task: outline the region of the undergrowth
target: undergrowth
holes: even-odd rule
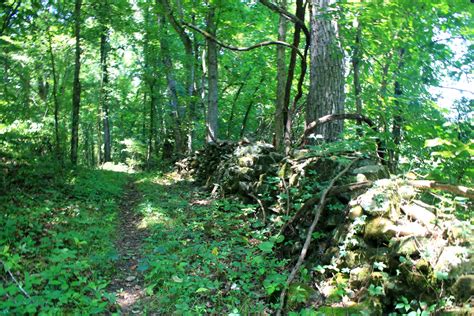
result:
[[[144,217],[144,223],[151,233],[147,243],[147,257],[138,268],[145,271],[147,283],[146,292],[154,298],[149,310],[158,310],[166,314],[178,313],[243,315],[259,313],[270,313],[275,310],[277,301],[276,292],[281,290],[286,280],[284,269],[288,260],[276,258],[274,249],[284,240],[268,238],[268,230],[255,215],[257,205],[247,205],[231,200],[209,200],[197,192],[193,192],[185,182],[164,181],[150,175],[140,181],[139,188],[144,194],[144,201],[140,207]]]
[[[115,224],[118,207],[117,203],[122,193],[122,189],[127,180],[127,175],[108,171],[79,169],[60,176],[62,170],[55,165],[39,164],[34,166],[20,165],[10,170],[3,187],[5,193],[0,198],[1,213],[0,218],[0,270],[0,314],[68,314],[81,313],[85,314],[104,313],[113,304],[114,298],[104,290],[107,285],[107,275],[112,272],[113,261],[116,257],[113,245]]]

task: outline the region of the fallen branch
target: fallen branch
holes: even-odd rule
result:
[[[249,196],[256,200],[262,210],[262,219],[264,225],[266,222],[266,211],[264,206],[261,200],[252,193],[247,193]]]
[[[6,267],[3,261],[0,261],[0,262],[4,267],[6,271],[14,282],[18,287],[21,292],[28,298],[31,299],[30,295],[25,291],[21,285],[16,279],[15,277],[9,269],[7,268]]]
[[[186,22],[182,22],[182,24],[198,32],[204,36],[208,39],[214,42],[220,46],[233,51],[249,51],[258,48],[266,46],[274,45],[278,45],[283,46],[294,49],[301,58],[304,58],[304,55],[300,52],[298,48],[288,43],[281,41],[266,41],[259,43],[253,45],[248,47],[237,47],[226,44],[220,41],[209,33],[193,25]]]
[[[371,187],[374,183],[371,181],[363,181],[365,182],[354,183],[346,185],[338,186],[334,187],[329,191],[328,196],[332,196],[337,195],[343,193],[350,192]],[[307,200],[302,206],[292,217],[292,218],[285,223],[280,230],[279,234],[283,234],[286,229],[296,220],[299,218],[317,203],[319,202],[320,198],[318,197],[314,197]]]
[[[282,292],[280,296],[280,306],[277,315],[281,315],[283,309],[285,304],[285,300],[287,288],[291,284],[303,263],[307,253],[310,245],[313,232],[319,220],[321,214],[326,204],[326,200],[329,193],[338,179],[342,177],[353,165],[360,158],[356,158],[345,168],[334,177],[331,181],[328,186],[323,192],[319,205],[314,215],[314,218],[312,223],[308,230],[307,236],[299,257],[297,262],[291,272],[286,282],[286,285]]]
[[[474,201],[474,189],[469,187],[452,185],[429,180],[408,180],[408,184],[420,189],[434,189],[448,192],[456,195],[460,195],[468,198]]]

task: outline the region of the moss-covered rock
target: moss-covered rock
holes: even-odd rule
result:
[[[364,237],[365,239],[374,241],[379,242],[387,242],[396,235],[393,229],[394,223],[390,220],[386,218],[382,217],[378,217],[373,219],[368,222],[365,228]]]
[[[461,275],[456,281],[451,288],[452,293],[455,294],[458,300],[464,301],[470,298],[470,297],[474,297],[474,275]]]
[[[449,246],[444,248],[434,268],[436,271],[443,272],[454,272],[452,271],[463,263],[469,261],[469,251],[467,248],[459,246]]]
[[[350,272],[350,276],[349,281],[352,286],[357,288],[370,281],[370,275],[372,271],[372,266],[371,268],[368,264],[363,266],[357,267],[351,270]]]

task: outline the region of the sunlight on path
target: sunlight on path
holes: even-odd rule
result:
[[[116,264],[117,272],[116,278],[112,282],[109,289],[117,294],[117,303],[120,307],[121,313],[125,315],[136,314],[141,314],[141,309],[139,305],[140,300],[144,297],[143,277],[137,269],[140,260],[142,243],[147,234],[145,230],[140,228],[141,217],[135,209],[140,201],[141,196],[133,182],[130,182],[125,189],[126,191],[121,203],[120,215],[120,222],[117,231],[117,235],[116,246],[119,257]]]

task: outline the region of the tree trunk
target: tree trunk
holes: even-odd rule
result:
[[[275,119],[275,144],[276,150],[280,150],[283,148],[283,144],[285,125],[285,112],[287,116],[288,108],[285,109],[285,87],[287,83],[286,73],[285,46],[277,46],[277,82]],[[286,42],[287,24],[286,18],[281,15],[279,16],[278,35],[278,41]],[[287,0],[281,0],[279,5],[286,10]]]
[[[57,160],[62,162],[62,158],[60,146],[59,123],[59,110],[58,89],[58,82],[57,78],[56,65],[53,51],[52,46],[52,41],[51,36],[52,35],[48,34],[48,38],[49,50],[51,66],[53,81],[53,89],[52,94],[53,92],[54,112],[54,119],[55,141],[55,152]]]
[[[354,95],[356,106],[356,113],[360,115],[362,114],[362,103],[361,95],[360,72],[360,64],[361,58],[360,54],[361,48],[361,33],[362,29],[360,24],[358,24],[357,27],[352,59],[354,88]],[[361,125],[362,122],[358,120],[357,125]]]
[[[329,114],[337,114],[344,113],[344,81],[343,52],[338,42],[337,27],[336,22],[328,17],[328,10],[330,5],[335,2],[332,0],[311,0],[311,36],[310,59],[311,63],[310,72],[310,88],[306,110],[306,124],[308,125],[319,118]],[[314,133],[322,135],[326,141],[333,141],[337,139],[339,135],[343,130],[343,121],[336,121],[325,125],[319,126]]]
[[[147,110],[147,100],[148,100],[147,96],[147,92],[144,92],[143,99],[143,106],[142,125],[142,141],[146,142],[146,128]]]
[[[155,83],[153,82],[151,83],[150,84],[150,97],[149,120],[150,118],[149,125],[148,147],[147,150],[147,163],[149,169],[150,167],[151,159],[155,148],[154,143],[156,131],[155,124],[156,118],[156,104],[157,100],[155,91]]]
[[[290,106],[291,91],[295,70],[297,58],[297,50],[293,48],[290,58],[290,64],[288,68],[288,76],[287,78],[284,96],[284,125],[285,123],[284,133],[285,152],[288,153],[291,146],[292,116],[296,113],[291,113],[296,111],[295,107],[299,97],[301,97],[301,85],[304,79],[304,73],[306,70],[304,58],[303,59],[301,70],[300,81],[298,85],[298,93],[295,97],[292,110]],[[295,24],[294,34],[292,43],[294,47],[299,47],[301,36],[301,32],[302,28],[300,24]],[[303,0],[296,0],[296,17],[303,21],[304,21],[305,11]],[[305,57],[307,52],[305,48]]]
[[[80,75],[80,69],[81,65],[80,58],[81,54],[80,41],[81,13],[82,0],[75,0],[75,8],[74,12],[75,20],[75,26],[74,30],[75,36],[75,65],[73,86],[72,99],[72,118],[71,141],[71,151],[70,155],[72,165],[77,165],[78,148],[79,136],[79,130],[80,96],[81,92]]]
[[[252,107],[254,104],[254,98],[260,87],[263,83],[265,79],[265,76],[263,76],[260,81],[258,85],[255,88],[251,96],[242,122],[240,134],[240,138],[242,138],[244,135],[245,131],[247,127],[248,120]]]
[[[403,67],[404,49],[400,47],[399,52],[399,60],[397,69],[396,78],[394,85],[394,103],[395,107],[394,110],[394,114],[392,126],[392,139],[394,144],[394,148],[389,151],[389,155],[390,161],[389,165],[391,173],[395,173],[397,172],[399,157],[399,146],[401,142],[402,133],[403,113],[402,106],[400,98],[401,98],[403,93],[401,85],[399,76],[401,71]]]
[[[104,148],[104,162],[108,162],[111,161],[111,135],[109,121],[108,82],[109,82],[108,75],[107,63],[108,47],[108,30],[104,26],[100,38],[100,59],[102,75],[101,83],[100,96],[100,100],[102,111],[103,130]]]
[[[191,153],[192,147],[193,123],[195,119],[195,100],[194,96],[195,92],[195,65],[194,58],[193,43],[191,39],[185,31],[181,24],[176,19],[168,0],[157,0],[162,6],[166,17],[178,35],[184,47],[185,57],[184,65],[186,70],[186,78],[185,82],[188,106],[189,110],[185,112],[185,108],[178,103],[179,116],[182,120],[187,118],[189,122],[187,129],[187,151]],[[178,1],[177,6],[178,15],[182,17],[182,6]],[[183,143],[179,149],[179,153],[184,152]],[[182,134],[182,130],[177,133]],[[182,124],[179,128],[183,128]],[[182,143],[185,140],[181,140]]]
[[[207,126],[207,142],[215,142],[218,138],[218,64],[217,55],[218,51],[216,42],[206,38],[208,52],[207,56],[208,66],[208,99]],[[215,37],[216,36],[215,11],[215,6],[210,6],[207,18],[207,29],[208,33]]]
[[[239,86],[239,87],[235,95],[232,103],[231,110],[228,122],[227,123],[227,129],[226,138],[229,139],[230,139],[231,135],[231,129],[232,129],[235,112],[235,110],[238,99],[245,84],[243,81]]]

